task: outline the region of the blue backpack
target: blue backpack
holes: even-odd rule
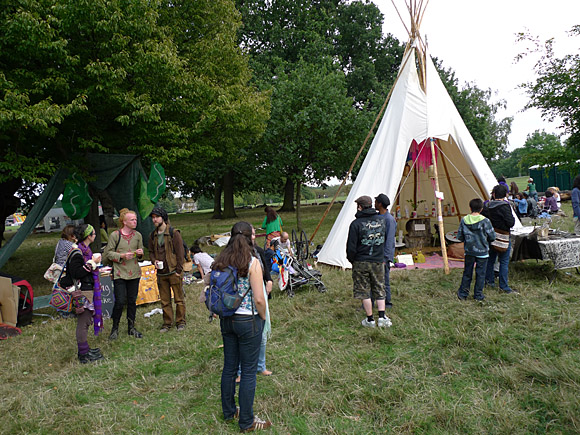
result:
[[[210,284],[205,292],[207,308],[213,313],[223,317],[228,317],[233,315],[250,289],[250,286],[243,296],[240,296],[238,292],[238,284],[237,269],[229,265],[224,271],[216,270],[212,270],[210,277]]]

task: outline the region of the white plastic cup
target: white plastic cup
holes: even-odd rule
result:
[[[157,269],[163,269],[164,266],[163,261],[157,261],[156,265]]]

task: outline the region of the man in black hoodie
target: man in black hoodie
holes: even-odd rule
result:
[[[376,301],[379,312],[378,327],[391,327],[391,321],[385,314],[384,268],[383,263],[385,236],[385,221],[372,206],[372,199],[368,196],[361,196],[356,200],[357,208],[356,219],[350,224],[347,242],[347,259],[352,263],[353,289],[355,299],[361,299],[367,316],[361,323],[366,327],[375,327],[376,323],[373,317],[371,294]]]
[[[494,229],[509,233],[515,222],[511,207],[509,203],[506,199],[507,191],[506,187],[502,185],[496,185],[492,191],[492,200],[485,205],[481,214],[489,219]],[[516,292],[508,286],[508,266],[510,258],[511,243],[508,242],[507,250],[503,252],[498,252],[490,245],[485,282],[489,286],[494,288],[494,264],[497,256],[499,262],[499,286],[502,291],[506,293]]]

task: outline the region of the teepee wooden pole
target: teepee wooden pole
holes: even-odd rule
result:
[[[441,199],[436,197],[437,211],[437,218],[439,231],[439,235],[444,263],[444,271],[446,275],[450,273],[445,241],[445,236],[444,227],[441,204]],[[434,169],[435,182],[435,186],[436,192],[440,192],[438,177],[436,158],[435,152],[435,148],[434,144],[435,140],[434,138],[430,138],[430,142],[432,158],[432,162]]]

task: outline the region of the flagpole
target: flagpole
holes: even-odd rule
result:
[[[450,274],[448,259],[446,249],[444,226],[443,220],[441,203],[442,199],[436,195],[437,213],[437,217],[439,232],[439,236],[444,264],[444,270],[445,274]],[[435,186],[436,193],[440,192],[439,187],[438,174],[436,161],[435,148],[435,139],[430,137],[430,143],[432,159],[432,163],[434,168]]]

